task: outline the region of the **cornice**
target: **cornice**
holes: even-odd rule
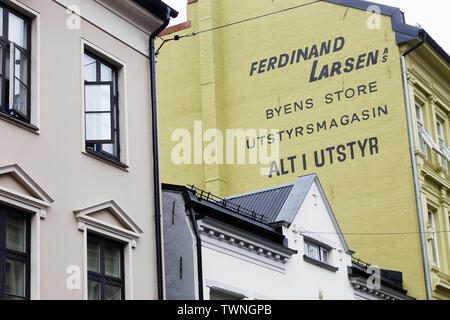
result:
[[[366,282],[359,278],[350,278],[350,283],[354,289],[354,290],[362,292],[368,295],[372,296],[378,300],[412,300],[414,299],[406,295],[400,294],[396,294],[385,289],[383,287],[379,289],[370,288]]]
[[[283,252],[281,250],[277,250],[251,240],[245,237],[228,232],[214,227],[209,225],[200,225],[199,230],[201,234],[209,238],[217,240],[225,244],[242,249],[246,251],[257,255],[263,258],[269,259],[276,262],[280,263],[285,264],[291,259],[291,255]]]

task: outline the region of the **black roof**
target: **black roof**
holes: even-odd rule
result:
[[[291,191],[295,183],[290,184],[262,190],[245,194],[234,196],[227,198],[228,201],[244,208],[257,212],[265,217],[267,222],[271,223],[275,222]]]
[[[132,0],[148,11],[155,15],[162,20],[166,20],[168,11],[169,9],[169,14],[171,18],[175,18],[178,16],[178,12],[160,0]]]

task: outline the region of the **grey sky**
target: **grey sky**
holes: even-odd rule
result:
[[[448,34],[450,31],[450,24],[448,14],[450,10],[450,0],[376,0],[373,2],[398,7],[405,13],[407,23],[411,25],[415,25],[418,23],[450,54],[450,37]],[[171,25],[180,23],[186,20],[186,6],[187,0],[165,0],[163,1],[181,13],[178,18],[172,21]]]

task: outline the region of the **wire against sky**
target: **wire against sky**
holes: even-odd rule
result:
[[[368,232],[364,233],[360,232],[361,233],[354,232],[356,233],[348,232],[339,233],[335,232],[315,232],[303,231],[299,233],[303,235],[312,234],[324,234],[351,235],[355,235],[370,236],[372,235],[377,236],[398,235],[413,235],[422,234],[443,233],[450,233],[450,231],[437,231],[417,232],[382,232],[378,233],[376,232],[372,233]]]
[[[299,5],[268,13],[253,17],[241,20],[223,25],[216,27],[186,34],[181,36],[180,35],[176,35],[172,38],[167,39],[159,38],[163,41],[159,48],[156,51],[156,55],[158,54],[163,45],[167,42],[175,40],[175,41],[179,40],[183,38],[195,36],[202,33],[213,31],[243,23],[262,18],[282,13],[303,7],[315,4],[323,0],[316,0],[314,1]]]

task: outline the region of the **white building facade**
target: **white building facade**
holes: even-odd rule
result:
[[[209,194],[195,188],[185,189],[164,184],[164,214],[166,295],[168,299],[285,300],[352,300],[357,298],[356,288],[349,279],[349,271],[352,266],[352,252],[348,247],[316,175],[302,176],[294,183],[223,199],[215,198]]]
[[[158,299],[155,209],[152,130],[152,97],[150,40],[176,13],[160,1],[100,0],[1,0],[0,5],[0,150],[0,299],[22,300],[27,299],[97,300]]]

